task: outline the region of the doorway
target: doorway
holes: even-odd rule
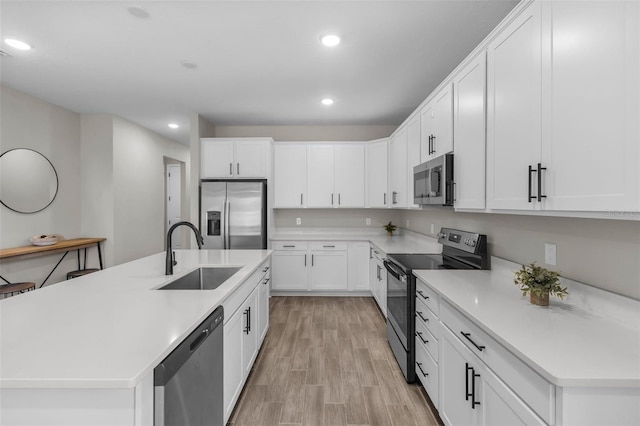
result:
[[[182,221],[182,163],[178,162],[169,162],[170,160],[166,158],[165,171],[165,186],[166,190],[165,199],[165,236],[171,226],[178,222]],[[185,248],[184,229],[176,229],[172,239],[173,248],[177,249],[181,249]]]

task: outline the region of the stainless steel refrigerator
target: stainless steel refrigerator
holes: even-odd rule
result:
[[[266,180],[237,181],[201,180],[200,189],[200,230],[204,239],[204,249],[266,249],[267,245],[266,224],[267,213],[266,202]]]

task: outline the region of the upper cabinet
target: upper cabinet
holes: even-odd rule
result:
[[[458,73],[453,82],[454,102],[455,165],[454,170],[454,205],[456,209],[485,209],[485,124],[486,116],[485,111],[486,89],[486,57],[485,52],[481,52],[477,57]]]
[[[533,2],[491,42],[488,48],[487,193],[487,207],[494,209],[565,211],[636,211],[640,209],[639,141],[639,28],[640,16],[638,2]]]
[[[420,152],[421,163],[446,153],[453,151],[453,103],[452,88],[451,84],[446,84],[420,112],[421,130],[421,146]]]
[[[408,201],[408,184],[407,180],[408,164],[407,160],[408,136],[407,125],[398,131],[391,137],[389,147],[389,167],[390,193],[391,197],[389,206],[392,208],[406,208]]]
[[[419,208],[420,206],[413,203],[414,197],[414,177],[413,168],[421,163],[421,118],[419,114],[415,114],[410,120],[407,126],[407,172],[406,176],[407,180],[407,206],[410,208]]]
[[[281,208],[301,208],[305,206],[306,170],[306,155],[307,146],[303,144],[295,143],[274,144],[274,206]]]
[[[388,149],[389,143],[387,138],[380,140],[371,142],[366,145],[366,154],[367,178],[366,182],[367,186],[367,198],[366,203],[367,207],[376,208],[385,208],[389,206],[388,189]]]
[[[201,143],[201,178],[231,179],[236,178],[244,179],[255,178],[266,178],[268,173],[267,163],[270,144],[273,141],[269,138],[202,138]]]

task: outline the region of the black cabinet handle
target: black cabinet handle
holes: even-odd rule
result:
[[[420,338],[421,341],[425,344],[429,342],[429,340],[427,340],[423,339],[422,334],[422,332],[416,331],[416,336]]]
[[[432,137],[432,153],[435,153],[436,151],[436,137],[434,134]]]
[[[427,299],[429,299],[429,296],[425,296],[423,292],[420,290],[416,290],[416,291],[420,296],[426,300]]]
[[[313,268],[314,264],[314,256],[312,253],[311,258],[311,265]]]
[[[334,195],[332,192],[331,197],[331,205],[334,205]]]
[[[531,200],[536,199],[536,196],[532,195],[532,173],[536,172],[537,171],[533,169],[531,165],[529,165],[528,168],[528,202],[531,202]]]
[[[335,248],[335,245],[323,245],[323,248]]]
[[[480,377],[480,375],[475,373],[475,371],[472,367],[472,378],[471,389],[472,393],[471,396],[472,410],[473,408],[474,410],[476,405],[480,405],[480,402],[475,400],[475,381],[476,377]]]
[[[303,203],[303,193],[301,193],[300,196],[300,204],[302,207]]]
[[[418,362],[416,362],[416,364],[418,367],[423,376],[426,377],[428,376],[428,373],[425,373],[421,366],[422,366],[422,363]]]
[[[270,278],[266,278],[263,282],[264,286],[265,285],[269,282]]]
[[[426,318],[423,316],[421,311],[417,311],[416,314],[418,316],[425,322],[428,322],[429,320],[430,319]]]
[[[341,195],[339,192],[338,197],[338,205],[341,205]]]
[[[305,253],[304,258],[304,265],[306,268],[307,264],[307,256]]]
[[[244,329],[245,334],[247,334],[248,336],[250,329],[250,308],[247,308],[244,312],[245,315],[246,325]]]
[[[232,167],[232,163],[229,163],[229,175],[232,175],[233,173]]]
[[[261,270],[263,271],[261,272],[267,272],[269,270],[269,266],[267,266]]]
[[[283,245],[283,248],[295,248],[295,245]]]
[[[538,194],[537,198],[538,202],[542,202],[542,198],[546,198],[546,195],[542,195],[542,170],[547,170],[546,168],[541,166],[541,163],[537,163],[537,172],[538,190]]]
[[[484,345],[479,345],[473,341],[470,337],[470,333],[466,333],[461,331],[460,333],[471,343],[480,351],[482,351],[486,348],[485,347]]]
[[[472,396],[470,392],[469,391],[469,371],[474,369],[470,367],[468,363],[465,363],[465,400],[468,401],[470,396]]]
[[[383,193],[383,205],[387,206],[385,205],[387,205],[387,194],[385,193]]]
[[[240,172],[239,163],[237,163],[237,175],[240,175]]]

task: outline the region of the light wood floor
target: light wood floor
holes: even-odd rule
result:
[[[271,297],[270,302],[270,329],[236,408],[230,419],[230,425],[390,425],[405,426],[439,425],[419,386],[406,383],[387,343],[385,322],[373,299],[368,297]]]

